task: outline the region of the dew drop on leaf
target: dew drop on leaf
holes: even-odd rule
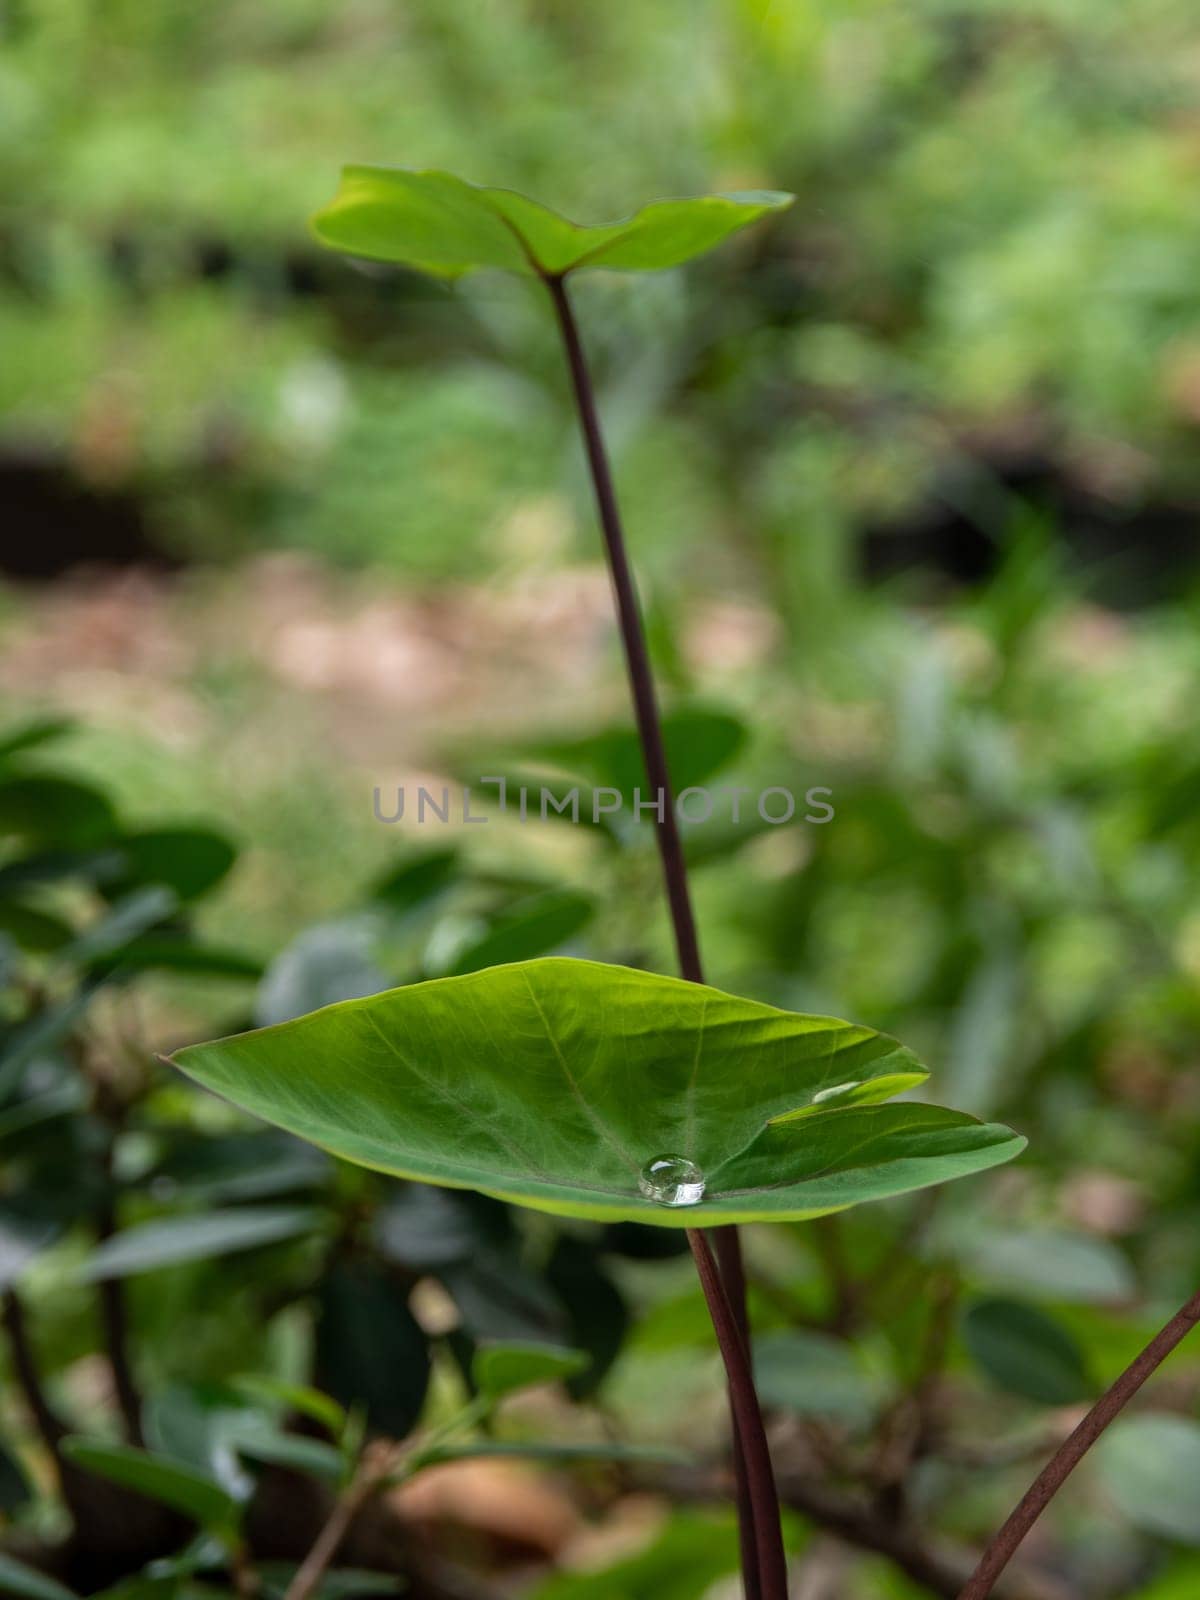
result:
[[[638,1182],[639,1191],[646,1198],[658,1204],[670,1207],[682,1207],[696,1205],[703,1199],[705,1191],[705,1177],[700,1168],[687,1158],[669,1154],[654,1158],[643,1167]]]

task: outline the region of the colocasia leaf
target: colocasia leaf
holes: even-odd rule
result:
[[[334,199],[312,221],[320,241],[351,256],[392,263],[444,278],[455,278],[477,269],[492,268],[532,277],[558,277],[583,268],[643,271],[675,267],[703,253],[762,216],[788,207],[794,197],[776,190],[653,201],[626,219],[607,225],[583,226],[514,191],[473,185],[449,173],[351,165],[343,170],[341,185]]]
[[[586,961],[550,958],[419,984],[336,1005],[291,1022],[184,1050],[174,1059],[185,1073],[244,1108],[359,1165],[436,1184],[473,1189],[556,1215],[679,1226],[807,1218],[980,1171],[1018,1155],[1025,1141],[1008,1129],[930,1105],[878,1103],[923,1081],[926,1071],[907,1050],[883,1034],[833,1019],[795,1014],[680,980]]]

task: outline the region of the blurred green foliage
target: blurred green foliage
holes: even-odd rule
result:
[[[342,160],[442,167],[533,193],[583,220],[602,220],[656,195],[763,186],[796,191],[794,211],[683,278],[590,285],[585,296],[636,540],[678,578],[699,539],[749,581],[764,574],[794,602],[823,598],[851,530],[954,510],[999,539],[997,478],[1029,472],[1118,530],[1149,509],[1195,505],[1200,384],[1200,219],[1193,203],[1200,96],[1187,0],[918,0],[716,0],[579,7],[556,0],[223,1],[206,7],[14,0],[3,11],[0,443],[48,452],[93,485],[134,490],[159,545],[212,556],[280,542],[435,576],[493,569],[511,552],[515,514],[573,467],[548,321],[534,291],[489,279],[463,289],[474,319],[448,314],[443,291],[408,277],[321,259],[301,220],[331,196]],[[577,519],[565,519],[558,548],[583,549]]]

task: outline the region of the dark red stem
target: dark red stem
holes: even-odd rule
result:
[[[959,1600],[984,1600],[1031,1529],[1079,1462],[1123,1408],[1200,1319],[1200,1291],[1187,1302],[1121,1374],[1060,1447],[984,1551],[976,1570],[962,1591]]]
[[[787,1600],[787,1574],[777,1492],[771,1459],[747,1350],[726,1293],[705,1231],[688,1230],[688,1238],[725,1366],[730,1396],[740,1438],[745,1481],[753,1516],[758,1575],[763,1600]]]
[[[650,661],[638,599],[585,353],[563,278],[544,279],[554,306],[567,359],[607,557],[638,732],[653,800],[663,802],[656,814],[656,836],[681,973],[688,981],[704,982],[699,945]],[[745,1600],[760,1600],[757,1549],[751,1526],[751,1507],[743,1456],[744,1448],[735,1411],[733,1419],[734,1451]],[[728,1227],[715,1231],[718,1258],[728,1300],[745,1346],[750,1349],[744,1271],[737,1229]]]

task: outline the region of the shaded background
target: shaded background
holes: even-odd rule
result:
[[[696,837],[698,911],[712,981],[789,1006],[853,1016],[898,1032],[933,1064],[938,1099],[1014,1122],[1033,1142],[1019,1166],[955,1193],[952,1221],[897,1306],[873,1309],[857,1360],[904,1367],[923,1271],[958,1275],[950,1395],[1018,1445],[967,1483],[955,1453],[923,1463],[917,1508],[941,1532],[977,1540],[1030,1470],[1019,1459],[1038,1399],[965,1336],[970,1308],[1012,1295],[1050,1315],[1093,1378],[1119,1366],[1200,1269],[1196,978],[1200,977],[1197,568],[1200,557],[1200,29],[1183,0],[839,0],[580,5],[514,0],[225,0],[207,5],[11,0],[0,13],[0,702],[7,719],[65,713],[75,725],[31,765],[102,787],[128,827],[205,822],[232,836],[239,861],[193,912],[201,938],[244,959],[200,977],[154,967],[137,977],[138,1039],[160,1048],[237,1020],[549,948],[671,969],[651,841],[555,825],[461,830],[374,821],[371,791],[547,765],[601,782],[609,744],[562,744],[625,719],[620,660],[552,322],[535,288],[484,276],[453,289],[321,254],[304,227],[348,160],[437,167],[529,191],[582,221],[610,220],[657,196],[766,186],[795,191],[796,208],[682,273],[580,280],[575,298],[594,360],[665,695],[707,780],[831,788],[836,820]],[[1166,1599],[1191,1593],[1200,1525],[1196,1356],[1159,1399],[1179,1429],[1116,1453],[1045,1535],[1044,1561],[1079,1593]],[[634,1431],[685,1434],[712,1366],[694,1294],[673,1268],[618,1280],[639,1328],[602,1394]],[[146,1382],[221,1377],[265,1314],[256,1305],[181,1351],[165,1338],[161,1294],[148,1276],[135,1287]],[[37,1269],[58,1383],[87,1414],[85,1318],[51,1264]],[[787,1229],[757,1247],[777,1279],[824,1318],[828,1256]],[[420,850],[445,852],[436,891],[381,919],[382,887]],[[910,1594],[890,1568],[829,1552],[815,1541],[838,1595]],[[850,1257],[879,1250],[882,1209],[850,1228]],[[209,1303],[212,1279],[179,1281],[173,1307]],[[1148,1461],[1173,1462],[1154,1494],[1143,1492]],[[14,853],[38,833],[10,816]]]

